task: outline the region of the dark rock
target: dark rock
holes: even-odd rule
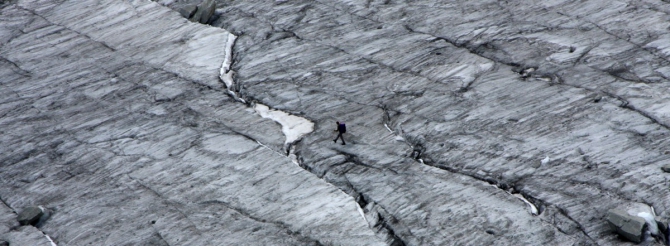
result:
[[[195,5],[187,5],[179,10],[179,12],[183,17],[188,19],[192,17],[195,13],[197,9],[197,6]]]
[[[655,221],[658,227],[660,232],[663,233],[665,233],[668,229],[668,223],[663,221],[658,220],[658,217]]]
[[[195,12],[189,19],[191,21],[195,22],[199,22],[203,24],[207,24],[214,13],[216,8],[216,3],[212,0],[206,0],[197,6],[197,10]]]
[[[29,207],[24,209],[19,214],[17,219],[21,225],[33,225],[37,223],[42,215],[44,214],[42,209],[38,207]]]
[[[216,2],[212,0],[205,0],[197,9],[202,10],[202,14],[199,20],[199,22],[203,24],[207,24],[214,13],[216,9]]]
[[[670,172],[670,163],[668,164],[667,164],[660,168],[665,172]]]
[[[601,101],[602,100],[602,96],[596,96],[593,100],[594,103],[597,103]]]
[[[612,229],[616,231],[619,235],[631,241],[638,243],[642,241],[644,233],[645,219],[635,216],[628,215],[628,213],[622,210],[618,209],[612,209],[608,211],[607,220]]]
[[[188,19],[193,22],[198,22],[201,18],[203,12],[199,5],[196,10],[195,13]]]
[[[10,245],[9,242],[6,241],[0,240],[0,246],[9,246]]]

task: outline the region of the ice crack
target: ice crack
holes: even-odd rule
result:
[[[278,123],[282,126],[282,131],[286,138],[285,141],[285,146],[287,151],[289,150],[289,146],[303,137],[303,136],[312,132],[314,128],[314,123],[304,118],[297,116],[278,110],[274,109],[262,104],[256,103],[253,108],[261,117],[270,119]],[[247,103],[246,100],[242,99],[236,91],[235,88],[236,85],[233,78],[234,72],[231,68],[232,62],[232,52],[237,36],[228,33],[228,39],[226,43],[225,53],[225,57],[221,67],[219,77],[226,86],[229,94],[242,103]]]

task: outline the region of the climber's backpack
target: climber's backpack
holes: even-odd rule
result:
[[[340,123],[338,126],[338,131],[341,133],[346,133],[346,125],[344,123]]]

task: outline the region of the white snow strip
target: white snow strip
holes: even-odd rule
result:
[[[389,127],[387,124],[384,124],[384,125],[386,128],[390,133],[394,133]]]
[[[273,152],[274,153],[278,154],[280,156],[285,157],[287,156],[283,155],[280,153],[265,145],[260,142],[261,141],[256,140],[257,143],[261,146]]]
[[[232,62],[232,51],[236,38],[238,37],[232,34],[228,34],[228,39],[226,43],[225,54],[224,60],[220,69],[220,74],[219,78],[223,81],[226,86],[228,93],[232,95],[236,99],[244,103],[246,103],[244,99],[240,98],[235,92],[231,90],[233,88],[234,84],[233,76],[235,72],[230,69]]]
[[[356,207],[359,213],[366,222],[367,223],[369,224],[368,220],[366,218],[363,210],[358,203],[354,202],[356,205]]]
[[[52,246],[57,246],[57,245],[48,235],[44,234],[44,235],[50,243],[51,245]]]
[[[220,72],[220,77],[221,79],[226,85],[229,89],[233,86],[234,82],[232,78],[233,72],[229,70],[232,63],[232,51],[235,41],[237,37],[233,34],[229,34],[228,39],[226,43],[225,54],[224,60],[221,67]]]
[[[276,110],[271,110],[269,107],[262,104],[256,104],[254,108],[259,115],[264,118],[268,118],[282,125],[282,131],[286,137],[285,144],[293,143],[303,137],[303,136],[312,132],[314,128],[314,124],[308,120],[301,117],[295,116],[282,111]]]
[[[229,34],[228,37],[226,44],[225,53],[225,57],[222,66],[221,74],[230,72],[229,71],[232,63],[232,52],[235,41],[237,37],[238,36],[232,35],[234,34]]]
[[[540,214],[539,213],[537,208],[522,195],[518,193],[517,194],[513,194],[513,196],[514,196],[525,202],[530,208],[531,212],[531,214],[536,215]]]

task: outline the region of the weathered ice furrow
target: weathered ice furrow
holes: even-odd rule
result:
[[[608,210],[615,208],[639,217],[633,207],[644,208],[648,232],[639,231],[643,245],[665,245],[668,232],[652,232],[670,219],[670,184],[665,170],[669,170],[670,79],[670,3],[646,0],[582,1],[553,0],[535,1],[452,1],[430,0],[331,1],[125,0],[16,0],[0,2],[0,201],[0,239],[16,245],[446,245],[633,245],[608,226]],[[44,206],[51,214],[33,226],[19,226],[15,212],[30,206]],[[346,145],[333,143],[336,120],[347,124]]]
[[[473,45],[467,42],[462,42],[452,40],[448,38],[440,37],[435,36],[436,40],[443,40],[456,47],[467,49],[471,53],[493,61],[498,63],[502,63],[512,67],[522,67],[518,69],[520,72],[524,70],[524,67],[532,66],[534,64],[521,64],[507,60],[500,60],[493,56],[487,56],[485,53],[479,52],[480,46],[479,44]],[[617,95],[601,91],[601,93],[605,93],[614,98],[620,99],[624,103],[623,107],[638,113],[643,116],[664,127],[668,128],[666,124],[660,122],[653,116],[643,111],[636,109],[633,105],[628,105],[628,101]],[[648,49],[644,49],[641,44],[632,43],[630,40],[625,40],[627,41],[634,45],[641,51],[648,52],[658,58],[667,61],[667,58],[649,51]],[[405,24],[404,28],[413,33],[429,35],[433,36],[435,34],[417,31]],[[624,39],[608,31],[594,23],[589,22],[587,23],[592,24],[606,33],[619,39]],[[473,79],[458,90],[464,92],[468,90],[474,81]],[[585,56],[587,55],[589,50],[582,53],[575,61],[574,65]],[[561,83],[560,78],[555,75],[547,79],[551,82],[555,82],[552,80],[559,80],[556,82]],[[613,73],[607,72],[613,77],[623,80],[629,80]],[[357,15],[355,16],[368,19],[364,16]],[[544,79],[543,75],[541,74],[537,77]],[[560,14],[568,16],[570,15],[558,12]],[[645,81],[645,83],[652,83],[651,81]],[[586,88],[584,87],[574,86],[578,88]],[[381,24],[383,23],[376,20],[375,21]],[[632,83],[637,81],[628,81]],[[335,8],[336,6],[328,5]],[[531,76],[528,73],[526,76]]]
[[[416,146],[411,146],[411,143],[408,143],[414,151],[411,157],[419,162],[419,163],[424,164],[445,170],[455,174],[459,174],[468,176],[478,180],[486,182],[499,189],[511,195],[513,195],[520,199],[529,205],[529,212],[534,215],[540,215],[551,205],[532,196],[522,190],[515,184],[499,183],[500,181],[488,174],[474,173],[466,171],[445,166],[434,165],[433,163],[425,163],[420,156],[421,152],[417,150]],[[577,228],[588,238],[593,242],[590,243],[595,243],[593,240],[583,228],[578,221],[569,216],[564,209],[557,207],[558,211],[576,225]],[[564,234],[570,234],[559,227],[555,227]],[[553,221],[544,220],[547,222],[553,224]],[[389,129],[389,131],[394,132]]]
[[[11,99],[17,103],[2,104],[0,162],[0,196],[14,208],[42,205],[56,211],[38,228],[53,238],[58,245],[106,244],[167,245],[235,244],[240,245],[270,244],[301,245],[305,244],[378,245],[382,243],[359,215],[354,200],[334,187],[297,167],[286,157],[277,158],[275,151],[281,150],[285,141],[276,123],[258,116],[255,111],[224,96],[218,73],[224,60],[231,55],[225,48],[230,36],[225,30],[190,23],[170,10],[155,3],[144,1],[67,1],[56,3],[48,1],[21,1],[3,7],[1,16],[22,16],[0,24],[0,32],[16,35],[0,46],[0,55],[32,75],[24,76],[10,67],[0,68],[2,86],[13,90],[0,90],[0,97]],[[0,239],[9,240],[12,245],[40,245],[28,241],[35,226],[16,226],[0,231]],[[242,211],[200,202],[208,200],[223,201]],[[12,218],[4,221],[10,225],[18,223]]]
[[[384,232],[389,234],[390,242],[391,245],[403,245],[405,244],[403,239],[401,239],[402,236],[397,235],[389,224],[385,223],[384,216],[379,215],[379,221],[382,221],[377,224],[371,224],[371,227],[375,227],[375,225],[379,225],[383,228]],[[357,165],[366,166],[364,167],[374,168],[374,167],[358,162],[353,162]],[[305,169],[310,170],[309,165],[301,164],[300,165],[300,166],[304,167],[308,167]],[[347,187],[350,187],[350,185],[345,185],[344,188],[340,186],[345,192],[347,191]],[[352,193],[357,194],[361,194],[363,197],[362,193],[354,192]],[[391,169],[388,169],[392,172],[397,173]],[[337,181],[332,183],[337,184]],[[362,208],[365,205],[361,205]],[[367,211],[366,214],[368,214]]]
[[[270,222],[266,221],[263,219],[258,218],[248,212],[243,210],[243,209],[232,207],[229,203],[222,201],[216,200],[212,200],[210,201],[204,201],[199,203],[204,204],[218,204],[224,206],[228,208],[236,211],[250,218],[262,223],[270,223],[275,224],[282,228],[283,228],[289,232],[289,234],[295,234],[300,235],[300,232],[297,232],[291,231],[291,229],[287,226],[280,222]],[[315,245],[323,245],[317,240],[309,238],[302,238],[303,242],[300,243],[303,243]]]
[[[554,1],[542,7],[512,2],[501,12],[499,3],[493,1],[452,3],[439,7],[394,1],[384,4],[376,2],[367,8],[348,2],[329,2],[328,6],[306,1],[236,3],[222,0],[225,4],[218,24],[242,34],[236,64],[240,86],[252,97],[286,111],[302,112],[317,124],[316,135],[301,142],[298,151],[324,152],[315,150],[328,142],[327,131],[336,119],[342,119],[359,128],[349,135],[358,150],[373,159],[383,159],[380,155],[411,156],[418,152],[380,141],[383,135],[383,115],[375,112],[381,107],[394,114],[386,125],[405,139],[416,139],[422,146],[421,159],[436,166],[466,173],[478,173],[497,183],[518,184],[517,190],[533,200],[549,204],[551,209],[543,214],[549,221],[558,216],[572,222],[573,228],[559,228],[562,232],[582,234],[600,244],[608,244],[615,237],[601,220],[607,209],[623,203],[646,201],[658,207],[666,207],[663,176],[658,167],[667,160],[664,136],[668,134],[662,118],[664,94],[662,84],[632,84],[618,78],[640,77],[642,81],[656,81],[642,65],[626,64],[631,56],[642,59],[657,59],[651,54],[607,36],[598,36],[599,31],[583,23],[540,8],[566,7]],[[462,63],[479,60],[501,65],[491,72],[478,74],[476,70],[467,71]],[[622,109],[613,97],[602,98],[604,90],[629,101],[635,110]],[[405,91],[423,92],[412,98],[384,92],[390,85]],[[315,164],[318,158],[302,154],[310,170],[333,169]],[[663,60],[651,64],[651,68],[662,72]],[[359,145],[376,147],[380,151],[361,151]],[[411,73],[389,73],[389,66],[401,72],[410,69]],[[276,29],[295,34],[282,36],[276,33]],[[449,41],[438,47],[432,46],[435,41]],[[423,77],[443,78],[426,83]],[[543,21],[521,21],[532,17]],[[599,42],[586,42],[594,36]]]

